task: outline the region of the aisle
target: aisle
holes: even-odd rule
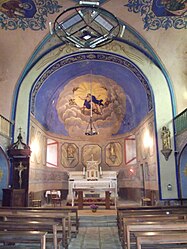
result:
[[[118,231],[116,221],[116,214],[113,212],[107,214],[106,210],[105,212],[91,213],[87,215],[86,216],[87,212],[82,213],[82,216],[80,213],[80,225],[79,232],[77,236],[77,238],[73,238],[71,242],[70,241],[69,249],[119,249],[123,248],[121,247],[118,235]]]

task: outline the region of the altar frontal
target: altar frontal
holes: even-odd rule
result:
[[[113,199],[115,208],[116,208],[117,188],[117,175],[115,171],[102,171],[102,167],[100,166],[99,165],[98,161],[94,161],[92,156],[92,160],[88,161],[86,166],[84,166],[82,171],[75,171],[69,172],[69,190],[68,197],[71,201],[71,205],[73,206],[75,205],[75,201],[77,198],[79,210],[80,209],[82,209],[84,205],[84,200],[88,199],[91,200],[97,199],[102,198],[100,199],[105,199],[105,205],[106,209],[110,209],[110,200]]]

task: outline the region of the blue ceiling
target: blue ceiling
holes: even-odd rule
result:
[[[107,53],[93,52],[82,53],[62,58],[57,61],[41,74],[40,78],[37,79],[33,88],[31,110],[35,117],[47,130],[51,132],[68,136],[68,132],[63,123],[59,118],[56,107],[60,94],[66,91],[66,87],[72,80],[76,80],[76,78],[89,74],[96,76],[102,76],[109,80],[114,81],[124,92],[126,99],[125,103],[126,107],[125,115],[121,121],[121,125],[117,133],[118,134],[123,134],[136,127],[152,108],[152,98],[149,84],[138,68],[129,61],[115,55]]]

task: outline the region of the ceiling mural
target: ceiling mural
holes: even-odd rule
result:
[[[60,3],[60,1],[54,0],[0,0],[0,28],[7,30],[13,30],[20,29],[24,30],[29,29],[37,31],[38,30],[43,30],[48,28],[47,18],[50,14],[59,13],[61,12],[63,7]],[[129,12],[139,13],[141,16],[144,23],[144,29],[149,30],[157,30],[163,28],[166,30],[173,27],[173,28],[178,29],[186,28],[186,20],[185,22],[187,7],[187,0],[150,0],[146,1],[142,0],[128,0],[128,3],[123,6],[127,7]],[[106,1],[104,0],[99,1],[101,7]],[[74,0],[75,4],[79,4],[79,0]]]
[[[122,134],[136,127],[153,107],[151,90],[146,78],[142,74],[132,63],[125,59],[109,53],[98,53],[88,52],[80,54],[68,56],[60,59],[50,66],[36,81],[32,91],[31,106],[31,111],[34,116],[48,131],[66,136],[81,138],[85,137],[85,133],[92,110],[93,121],[98,129],[100,135],[110,136],[118,134]]]
[[[79,138],[86,136],[83,131],[86,131],[88,124],[89,119],[92,109],[93,115],[93,120],[100,133],[108,137],[118,132],[125,115],[125,108],[126,100],[125,94],[122,88],[115,82],[108,78],[102,76],[96,75],[85,75],[78,77],[68,83],[60,94],[57,101],[56,108],[58,114],[58,118],[65,127],[65,129],[70,137],[75,137],[79,136]],[[92,101],[90,100],[92,95]]]
[[[173,28],[178,29],[182,29],[187,27],[186,19],[187,7],[187,0],[146,0],[148,1],[140,0],[128,0],[128,4],[124,5],[129,8],[128,9],[129,12],[139,13],[142,17],[142,19],[144,23],[144,29],[149,30],[157,30],[161,28],[163,28],[166,30],[173,27]]]
[[[2,29],[9,30],[13,30],[20,29],[25,30],[29,28],[29,29],[34,30],[43,30],[47,28],[46,21],[47,23],[47,18],[49,14],[53,14],[57,12],[59,12],[62,7],[63,6],[59,5],[58,1],[52,0],[41,0],[43,1],[37,0],[1,0],[0,3],[0,25]]]

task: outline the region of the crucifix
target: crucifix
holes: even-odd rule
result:
[[[21,190],[22,182],[22,172],[28,168],[26,167],[21,163],[23,162],[20,162],[18,167],[15,167],[15,170],[17,170],[19,175],[19,184]]]

